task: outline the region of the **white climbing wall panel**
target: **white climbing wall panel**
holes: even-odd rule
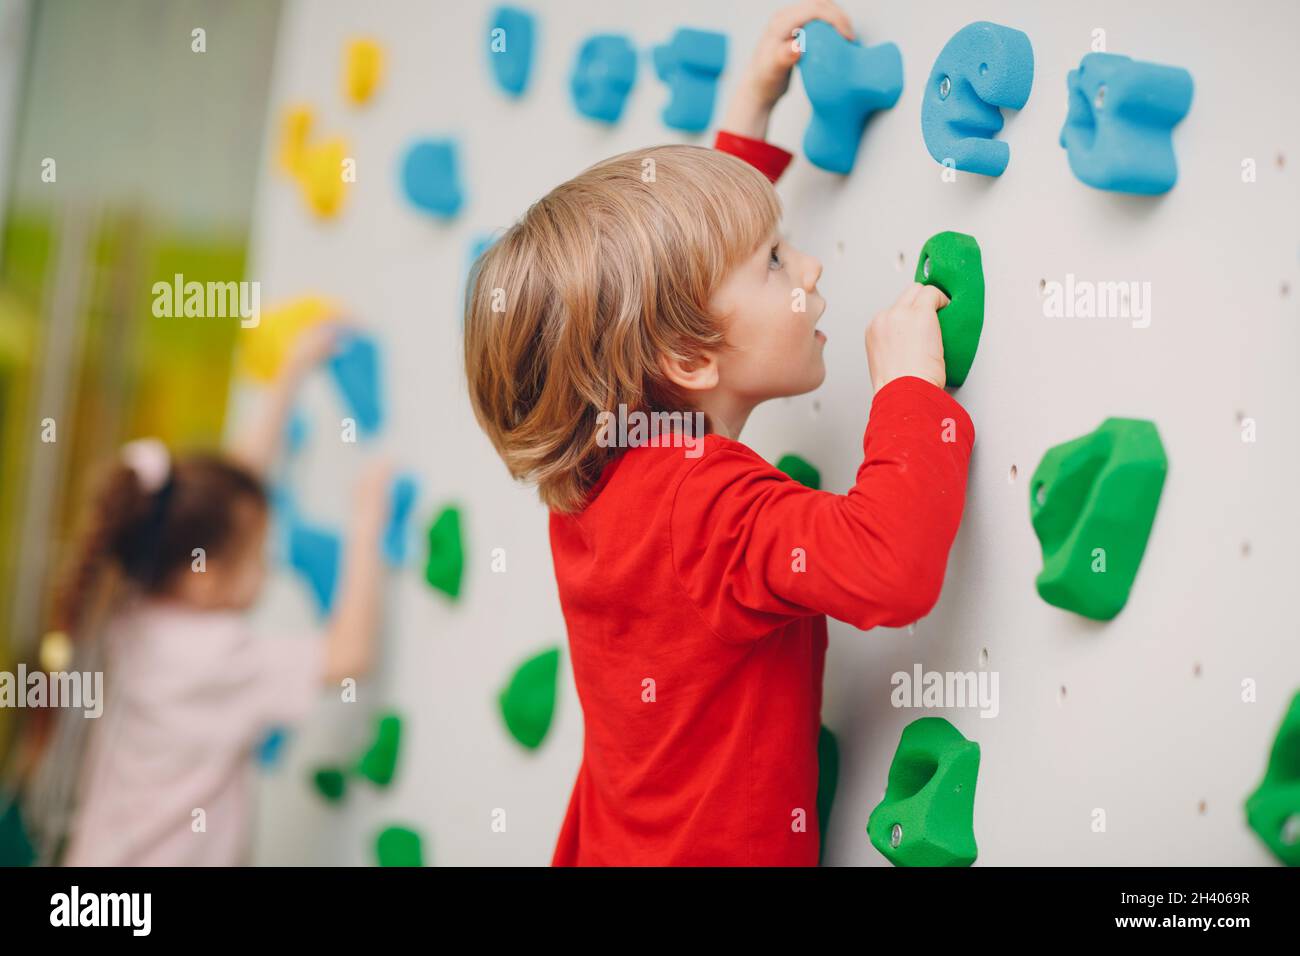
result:
[[[871,391],[862,347],[865,322],[909,281],[923,240],[947,228],[978,237],[989,289],[983,342],[961,399],[978,427],[966,511],[939,606],[910,633],[832,625],[823,719],[839,736],[842,766],[826,857],[831,865],[883,865],[864,834],[902,728],[916,717],[940,712],[983,748],[974,819],[981,864],[1262,864],[1272,859],[1245,826],[1241,803],[1262,775],[1273,735],[1300,677],[1294,586],[1300,572],[1293,368],[1300,345],[1300,123],[1291,91],[1300,8],[1288,0],[1247,0],[1231,5],[1105,1],[1073,6],[1014,0],[845,3],[866,42],[895,41],[902,50],[906,84],[898,105],[871,123],[852,176],[839,180],[798,158],[780,187],[790,238],[824,261],[828,378],[816,394],[770,404],[754,416],[743,438],[770,460],[795,451],[821,468],[824,488],[846,491],[856,469]],[[594,161],[629,148],[682,139],[659,122],[666,91],[644,59],[621,125],[607,130],[580,118],[569,103],[568,78],[577,45],[591,32],[626,32],[642,51],[684,25],[729,33],[726,97],[775,1],[532,2],[541,26],[531,88],[521,101],[506,100],[490,80],[482,38],[491,3],[287,2],[279,42],[250,278],[262,281],[264,303],[316,291],[344,299],[385,345],[388,430],[380,444],[422,480],[419,525],[452,500],[465,508],[468,563],[461,604],[452,607],[425,584],[415,563],[392,579],[382,668],[355,705],[326,704],[264,783],[261,862],[370,863],[374,832],[392,821],[417,827],[436,865],[547,864],[580,758],[583,725],[566,658],[556,721],[541,751],[527,754],[504,733],[494,699],[516,662],[564,636],[541,508],[531,490],[514,486],[472,418],[461,374],[460,293],[471,239],[509,223],[537,196]],[[1111,624],[1093,624],[1043,603],[1033,588],[1040,553],[1028,520],[1027,479],[1048,447],[1083,434],[1113,414],[1154,419],[1171,463],[1152,537],[1128,607]],[[1066,111],[1066,75],[1089,50],[1099,28],[1109,51],[1189,69],[1197,85],[1191,113],[1174,134],[1181,176],[1172,193],[1155,201],[1098,192],[1075,180],[1057,140]],[[1010,166],[1000,180],[962,174],[946,184],[920,138],[920,90],[938,51],[957,29],[980,18],[1025,30],[1034,45],[1035,81],[1027,107],[1007,120]],[[347,137],[359,174],[339,219],[321,224],[307,213],[294,185],[273,170],[279,112],[297,101],[315,105],[321,134]],[[321,377],[305,398],[314,433],[292,480],[311,517],[345,523],[359,448],[338,442],[336,399]],[[358,786],[343,809],[325,808],[306,781],[316,761],[352,753],[369,733],[369,711],[393,707],[406,717],[403,759],[394,788],[380,794]],[[397,187],[400,156],[415,136],[459,138],[468,202],[456,221],[440,225],[407,206]],[[988,670],[998,676],[999,712],[898,710],[890,705],[891,673]],[[1040,283],[1077,280],[1151,283],[1151,321],[1045,318]],[[356,33],[377,37],[388,51],[388,78],[364,110],[345,103],[340,72],[344,42]],[[307,627],[311,613],[297,581],[279,574],[262,617],[267,626]],[[797,78],[774,118],[770,139],[797,151],[809,110]],[[490,551],[506,548],[507,573],[490,573]],[[1240,417],[1256,420],[1257,442],[1243,443]],[[507,811],[506,833],[491,830],[494,809]],[[1257,682],[1257,703],[1242,702],[1245,680]],[[1257,164],[1257,182],[1242,182],[1246,159]],[[1094,809],[1105,811],[1105,832],[1094,832]]]

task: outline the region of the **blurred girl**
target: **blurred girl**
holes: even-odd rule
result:
[[[386,473],[372,466],[358,488],[350,543],[333,615],[324,635],[266,638],[254,634],[245,617],[264,581],[268,506],[263,480],[276,455],[295,393],[305,373],[332,351],[334,333],[322,329],[301,337],[252,429],[227,453],[172,457],[160,442],[150,439],[130,443],[103,476],[89,508],[89,520],[56,603],[56,625],[75,637],[102,635],[107,702],[102,716],[92,727],[66,858],[67,865],[231,865],[249,862],[253,799],[254,749],[269,729],[305,718],[323,685],[362,675],[371,665],[376,633],[381,563],[379,548],[387,501]]]

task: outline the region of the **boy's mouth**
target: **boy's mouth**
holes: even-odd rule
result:
[[[823,343],[827,342],[827,336],[819,329],[814,329],[814,338]]]

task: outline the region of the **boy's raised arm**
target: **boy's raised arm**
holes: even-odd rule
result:
[[[791,70],[801,56],[793,32],[815,18],[826,20],[850,40],[855,35],[846,14],[830,0],[804,0],[778,11],[766,26],[725,113],[715,141],[715,148],[749,162],[775,184],[792,159],[792,153],[765,141],[772,109],[789,88]]]
[[[916,377],[896,377],[876,393],[864,438],[864,457],[854,487],[844,496],[815,490],[793,481],[741,445],[728,445],[710,452],[689,470],[676,491],[672,522],[673,559],[683,587],[713,631],[723,640],[755,640],[794,618],[823,613],[861,628],[905,625],[927,614],[939,597],[949,552],[961,519],[974,426],[964,409],[940,387]]]
[[[815,19],[825,20],[833,26],[847,39],[854,39],[854,31],[847,15],[832,0],[804,0],[778,11],[766,26],[753,55],[730,102],[721,125],[722,130],[755,140],[765,140],[772,109],[788,89],[793,67],[802,56],[794,37],[794,31]]]

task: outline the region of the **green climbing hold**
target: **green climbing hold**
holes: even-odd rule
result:
[[[4,809],[0,813],[0,867],[25,867],[34,865],[36,852],[29,836],[17,799],[0,794],[0,805],[4,805]]]
[[[325,799],[331,802],[337,802],[342,800],[346,792],[346,776],[343,770],[336,767],[324,767],[316,770],[313,776],[314,785],[318,793]]]
[[[1048,450],[1029,483],[1031,522],[1042,547],[1044,566],[1036,580],[1039,595],[1050,604],[1098,620],[1111,620],[1125,606],[1150,534],[1167,470],[1167,459],[1155,424],[1144,420],[1110,418],[1090,434]]]
[[[1292,700],[1274,742],[1264,779],[1246,801],[1245,807],[1248,824],[1281,862],[1288,866],[1300,866],[1300,692]]]
[[[819,730],[818,749],[818,775],[817,808],[820,836],[819,865],[823,857],[826,844],[826,837],[839,774],[839,755],[837,741],[833,733],[823,724]]]
[[[373,744],[356,763],[356,772],[378,786],[385,787],[391,783],[396,769],[401,733],[401,719],[392,713],[379,718]]]
[[[914,281],[939,288],[949,299],[951,303],[938,312],[945,360],[947,385],[954,388],[963,384],[973,363],[978,346],[984,319],[985,286],[980,248],[976,240],[968,235],[950,231],[936,234],[925,243],[921,251]]]
[[[820,489],[820,474],[816,468],[800,456],[793,454],[786,454],[777,463],[777,468],[795,480],[815,490]]]
[[[885,796],[870,815],[866,830],[873,845],[896,866],[969,866],[976,860],[977,850],[973,829],[974,798],[980,758],[979,744],[966,739],[950,722],[940,717],[922,717],[905,727],[890,767]]]
[[[348,776],[353,772],[379,787],[388,787],[394,776],[398,759],[401,734],[401,717],[391,713],[379,717],[373,742],[363,754],[352,764],[351,769],[334,766],[319,767],[313,774],[313,782],[316,790],[323,798],[331,802],[341,801],[346,794]]]
[[[541,744],[550,726],[555,706],[559,651],[556,646],[531,658],[518,667],[506,688],[500,693],[499,703],[506,726],[517,741],[529,749],[535,749]]]
[[[426,579],[430,585],[442,591],[454,599],[459,597],[464,565],[464,553],[461,534],[460,510],[455,507],[447,507],[437,517],[428,530],[429,553],[426,568]]]
[[[379,867],[422,867],[424,863],[420,836],[416,831],[400,826],[392,826],[383,830],[378,836],[376,842],[376,855]]]

